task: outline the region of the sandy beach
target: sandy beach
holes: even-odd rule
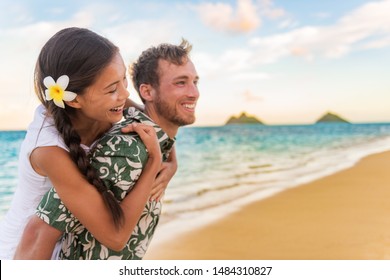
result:
[[[205,260],[218,259],[224,260],[233,259],[306,260],[371,260],[390,259],[390,151],[365,157],[353,167],[309,183],[282,192],[271,197],[251,204],[209,225],[181,235],[168,242],[152,244],[145,258],[150,260],[163,259]],[[154,238],[158,240],[158,231]]]

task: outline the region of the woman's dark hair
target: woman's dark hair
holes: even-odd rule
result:
[[[69,84],[66,90],[82,95],[88,87],[92,85],[103,70],[112,60],[119,50],[114,44],[107,39],[87,29],[72,27],[61,30],[48,40],[41,50],[36,64],[34,82],[36,94],[41,102],[46,108],[49,115],[53,117],[55,125],[68,148],[72,159],[76,164],[82,174],[84,174],[89,183],[95,186],[102,195],[105,202],[111,211],[115,225],[120,226],[123,222],[123,212],[114,196],[109,192],[103,182],[99,177],[96,171],[90,164],[88,156],[80,145],[81,139],[79,135],[73,127],[70,116],[75,113],[75,109],[65,104],[65,109],[61,108],[55,105],[53,101],[47,101],[45,98],[45,92],[46,86],[42,83],[45,77],[50,76],[55,80],[64,75],[69,76]]]

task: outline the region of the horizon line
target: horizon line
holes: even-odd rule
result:
[[[307,123],[283,123],[269,124],[265,123],[259,124],[222,124],[218,125],[214,124],[208,125],[191,125],[180,127],[183,128],[200,128],[213,127],[234,126],[248,126],[246,125],[253,126],[299,126],[320,125],[337,124],[350,125],[354,125],[375,124],[390,124],[390,121],[369,121],[367,122],[350,122],[346,123],[340,122],[325,122],[319,123],[315,122]],[[13,129],[7,128],[0,128],[0,132],[16,132],[27,131],[27,128],[17,128]]]

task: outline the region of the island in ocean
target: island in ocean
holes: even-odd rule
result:
[[[335,114],[329,112],[325,114],[320,118],[315,122],[317,123],[350,123],[350,122],[339,116]]]
[[[228,120],[225,125],[238,124],[264,124],[263,122],[256,118],[257,117],[247,115],[245,112],[242,112],[240,116],[239,117],[231,116]]]

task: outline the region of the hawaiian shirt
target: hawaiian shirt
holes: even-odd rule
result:
[[[111,250],[102,244],[70,213],[61,200],[53,187],[42,199],[37,209],[36,215],[50,225],[64,232],[61,244],[60,259],[142,259],[150,243],[159,220],[162,205],[160,201],[148,201],[124,249],[120,251]],[[137,133],[125,134],[121,132],[121,128],[132,122],[138,122],[153,126],[156,131],[164,161],[166,161],[176,139],[170,139],[166,133],[145,114],[134,108],[130,108],[124,112],[125,119],[116,125],[99,140],[91,152],[91,164],[97,170],[100,177],[119,202],[131,191],[141,174],[148,157],[146,148]]]

